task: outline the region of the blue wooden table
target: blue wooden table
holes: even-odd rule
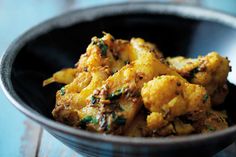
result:
[[[12,106],[0,90],[0,110],[1,108],[0,117],[0,157],[76,157],[82,157],[76,153],[53,137],[45,131],[37,124],[26,117]],[[34,25],[35,25],[42,21],[71,10],[113,3],[119,3],[126,0],[112,0],[114,1],[106,0],[26,0],[22,1],[12,0],[0,0],[0,54],[2,54],[13,39],[15,38]],[[183,1],[192,5],[200,5],[206,7],[223,10],[224,11],[236,15],[236,0],[201,0],[203,1],[195,0],[174,0],[178,3]],[[224,150],[216,155],[215,157],[236,157],[236,144],[233,144]],[[158,0],[162,2],[169,2],[173,0]],[[135,2],[134,0],[129,1]]]

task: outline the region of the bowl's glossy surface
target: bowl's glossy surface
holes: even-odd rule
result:
[[[140,37],[157,44],[160,50],[163,51],[165,56],[181,55],[190,56],[195,56],[206,53],[213,50],[219,51],[221,55],[228,56],[231,61],[232,69],[236,68],[236,56],[234,52],[236,49],[236,18],[217,12],[186,6],[165,5],[156,3],[137,3],[133,4],[122,4],[114,6],[108,6],[77,11],[72,12],[48,21],[32,29],[17,39],[9,48],[2,58],[1,67],[1,84],[6,95],[15,106],[25,114],[39,123],[57,138],[73,149],[85,155],[92,156],[155,156],[159,155],[164,156],[203,156],[211,155],[217,152],[233,142],[236,138],[236,119],[233,113],[236,112],[236,107],[233,102],[233,97],[236,96],[236,90],[234,85],[230,83],[230,93],[224,106],[229,114],[230,128],[210,134],[170,138],[131,138],[96,134],[72,128],[56,122],[52,119],[51,112],[54,106],[55,98],[55,93],[60,85],[53,84],[43,88],[42,81],[61,68],[73,66],[90,41],[90,38],[95,35],[100,36],[102,31],[109,32],[117,38],[123,38],[128,39],[132,37]],[[233,70],[228,79],[233,83],[236,83],[235,73]]]

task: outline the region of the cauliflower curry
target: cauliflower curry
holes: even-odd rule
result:
[[[54,118],[58,121],[74,127],[94,132],[137,137],[153,137],[183,135],[198,133],[205,133],[220,130],[228,127],[226,111],[213,110],[214,106],[222,104],[228,92],[227,84],[227,76],[230,70],[229,60],[221,56],[216,52],[212,52],[205,56],[200,56],[195,59],[180,56],[171,58],[171,57],[164,58],[162,53],[158,50],[154,44],[147,42],[140,38],[133,38],[129,40],[115,39],[111,34],[105,33],[102,38],[93,37],[91,42],[76,64],[74,68],[63,69],[57,72],[50,78],[43,82],[43,87],[54,82],[65,84],[56,94],[56,105],[52,112]]]

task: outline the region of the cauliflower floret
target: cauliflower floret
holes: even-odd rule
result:
[[[59,90],[57,91],[56,96],[56,105],[52,112],[53,115],[55,119],[61,122],[68,123],[75,126],[78,124],[79,119],[78,110],[82,108],[89,102],[88,98],[93,92],[96,88],[101,86],[103,81],[104,80],[108,78],[108,76],[104,68],[100,68],[95,71],[91,72],[85,72],[79,73],[79,75],[69,84],[63,87]]]
[[[129,57],[131,61],[136,60],[143,57],[143,54],[147,52],[154,54],[155,58],[159,59],[163,59],[163,55],[162,54],[157,48],[154,44],[147,42],[141,38],[133,38],[130,40],[131,48],[132,46],[132,51],[129,53]]]
[[[188,83],[184,81],[180,78],[176,76],[163,75],[155,78],[144,85],[141,91],[142,98],[145,106],[151,113],[147,118],[147,126],[152,130],[161,128],[170,122],[172,122],[175,118],[179,116],[188,114],[193,115],[198,112],[204,113],[205,111],[209,110],[210,106],[210,99],[204,87],[197,85]]]
[[[115,39],[112,35],[108,33],[104,33],[104,34],[103,38],[93,37],[91,42],[87,48],[86,53],[82,54],[79,60],[76,65],[77,69],[81,71],[93,71],[94,68],[99,67],[106,67],[108,71],[112,74],[119,70],[120,69],[125,65],[130,62],[128,52],[130,51],[131,47],[129,42],[125,40]]]
[[[168,124],[168,121],[164,119],[164,117],[162,113],[156,112],[151,112],[151,114],[147,116],[147,127],[152,130],[158,129],[163,127],[164,126]]]
[[[225,98],[228,93],[228,90],[226,82],[227,82],[227,77],[230,70],[229,61],[228,59],[221,56],[217,53],[216,52],[212,52],[205,56],[200,56],[196,59],[192,59],[181,57],[179,57],[167,58],[167,62],[169,63],[171,68],[175,69],[180,75],[187,79],[190,83],[197,84],[204,86],[211,97],[212,103],[213,105],[217,105],[223,103]]]

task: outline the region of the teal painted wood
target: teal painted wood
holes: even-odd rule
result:
[[[28,157],[35,157],[37,153],[38,149],[38,147],[41,137],[42,130],[40,126],[31,120],[27,118],[28,119],[25,119],[23,123],[24,125],[24,132],[22,136],[21,137],[20,154],[21,156]]]
[[[43,132],[39,148],[38,155],[37,157],[82,157],[84,156],[80,155],[66,146],[51,135],[46,131],[43,131]],[[235,157],[236,155],[236,143],[233,143],[233,144],[223,150],[217,154],[212,157]]]
[[[31,153],[33,156],[36,152],[35,146],[37,145],[38,139],[37,134],[38,134],[37,130],[38,126],[31,125],[32,122],[31,122],[11,105],[6,99],[3,95],[1,91],[0,94],[0,107],[1,111],[0,118],[0,156],[3,157],[22,157],[26,154]],[[27,148],[30,148],[29,152],[26,151]],[[36,140],[31,140],[31,138],[33,138]],[[27,136],[30,135],[32,136]]]
[[[83,157],[66,146],[62,143],[47,132],[48,131],[43,131],[43,132],[40,144],[38,153],[38,157]]]
[[[20,141],[15,139],[17,139],[20,137],[16,134],[21,134],[23,133],[23,131],[22,127],[19,127],[19,125],[13,125],[16,124],[22,124],[23,115],[22,115],[15,111],[15,107],[14,109],[5,98],[5,96],[4,98],[1,90],[0,95],[0,101],[1,99],[0,107],[1,111],[2,109],[2,114],[0,114],[0,131],[1,129],[0,138],[0,156],[6,156],[6,151],[3,150],[9,150],[9,145],[11,145],[14,143],[12,150],[13,150],[18,151],[19,149]],[[16,117],[18,121],[14,120]],[[10,117],[10,116],[14,116],[15,117]],[[14,151],[13,152],[11,155],[13,155]],[[17,133],[16,132],[17,129]],[[17,114],[14,114],[15,113]],[[14,123],[15,122],[17,123]]]

